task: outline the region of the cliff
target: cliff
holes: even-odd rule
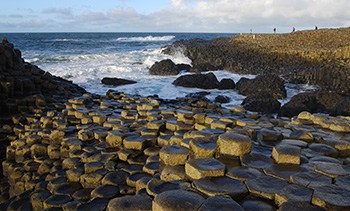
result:
[[[246,34],[242,35],[216,39],[208,41],[204,40],[184,40],[178,41],[167,47],[163,52],[171,54],[181,48],[184,52],[193,62],[193,70],[202,71],[221,69],[225,69],[237,73],[248,74],[271,73],[275,73],[292,82],[317,85],[326,90],[332,90],[342,94],[347,94],[350,90],[350,86],[348,82],[350,78],[350,28],[342,28],[338,29],[329,29],[306,31],[299,31],[294,33],[284,34]]]
[[[25,113],[39,113],[53,107],[58,106],[64,102],[69,98],[74,96],[78,96],[85,92],[85,90],[69,81],[63,79],[52,75],[31,64],[24,62],[21,56],[21,51],[14,48],[14,45],[8,42],[4,37],[0,46],[0,121],[8,119],[12,114]]]

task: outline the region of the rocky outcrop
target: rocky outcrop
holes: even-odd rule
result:
[[[234,81],[231,79],[230,79],[225,78],[221,80],[218,85],[218,89],[221,90],[235,89],[236,85]]]
[[[8,117],[12,114],[24,112],[24,113],[31,112],[37,112],[45,110],[45,107],[50,107],[57,106],[65,101],[70,97],[81,95],[85,90],[71,82],[58,77],[54,76],[47,72],[42,70],[36,66],[24,62],[21,56],[20,50],[14,48],[14,44],[9,43],[5,37],[0,45],[0,116],[6,116]]]
[[[136,81],[124,79],[116,78],[115,78],[106,77],[101,80],[101,83],[105,85],[118,86],[132,84],[138,83]]]
[[[152,75],[175,75],[179,74],[179,71],[175,64],[172,60],[168,59],[167,60],[163,60],[152,65],[153,66],[149,69],[149,73]]]
[[[307,111],[312,113],[316,113],[318,112],[323,113],[327,113],[333,115],[350,115],[349,108],[350,108],[349,97],[345,97],[336,93],[328,91],[316,91],[314,92],[309,92],[303,93],[293,96],[291,100],[282,107],[279,113],[280,116],[286,116],[290,117],[298,115],[301,111]]]
[[[186,70],[184,71],[186,71],[190,70],[191,66],[186,64],[175,64],[172,60],[168,59],[157,62],[150,67],[149,72],[152,75],[161,75],[165,76],[170,75],[176,75],[180,73],[180,71]]]
[[[257,93],[250,95],[243,100],[242,104],[244,108],[250,111],[259,112],[266,114],[271,114],[276,113],[280,110],[281,104],[271,93],[267,92],[257,92]]]
[[[265,92],[269,93],[274,97],[278,99],[282,99],[286,97],[286,90],[284,84],[284,80],[277,76],[278,75],[268,74],[262,74],[257,76],[257,77],[253,79],[241,78],[237,83],[236,87],[239,93],[247,96],[254,95],[259,92]]]
[[[349,39],[350,28],[344,28],[340,29],[332,29],[304,31],[288,34],[248,34],[211,40],[204,40],[198,39],[177,41],[165,48],[164,53],[173,54],[180,49],[188,57],[192,60],[193,69],[199,71],[209,65],[211,70],[223,69],[242,74],[250,74],[271,73],[283,76],[286,80],[299,83],[317,85],[326,90],[331,90],[345,94],[350,92],[349,78],[350,72],[350,37]]]
[[[181,76],[174,81],[173,83],[175,86],[179,86],[191,88],[211,89],[219,88],[218,87],[219,81],[213,73],[209,73],[205,74],[195,74],[185,75]]]

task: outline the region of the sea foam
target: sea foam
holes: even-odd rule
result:
[[[170,41],[176,38],[174,37],[176,36],[169,35],[167,36],[154,36],[136,37],[121,37],[116,39],[117,41],[122,42],[155,42],[166,41]]]

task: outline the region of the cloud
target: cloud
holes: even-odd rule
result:
[[[24,15],[22,20],[34,28],[39,25],[44,26],[50,26],[52,22],[60,26],[65,31],[157,31],[220,32],[249,32],[250,27],[255,32],[269,32],[276,26],[279,32],[288,31],[294,26],[298,29],[309,28],[313,28],[316,24],[320,27],[344,27],[350,25],[350,11],[348,8],[348,0],[302,0],[214,0],[170,0],[168,7],[159,9],[151,13],[145,14],[138,12],[135,8],[119,6],[105,11],[96,11],[93,6],[74,10],[70,8],[48,8],[40,12],[43,14],[50,18],[50,19],[38,15],[42,20],[41,24],[25,21],[26,17]],[[53,20],[48,14],[55,14],[59,16]]]
[[[70,8],[46,8],[48,9],[44,9],[42,12],[46,14],[57,14],[65,16],[72,16],[73,14],[72,9]]]

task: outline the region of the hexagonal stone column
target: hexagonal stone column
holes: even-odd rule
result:
[[[196,193],[188,191],[180,190],[173,190],[169,191],[166,191],[157,195],[153,201],[152,204],[152,210],[155,211],[175,210],[177,211],[198,210],[201,205],[205,200],[202,196]]]
[[[219,153],[223,155],[236,156],[242,156],[251,152],[252,145],[252,141],[249,137],[245,135],[229,133],[225,133],[225,134],[220,135],[217,142],[218,146]]]
[[[225,170],[225,165],[216,159],[212,158],[204,158],[202,159],[194,159],[187,161],[185,165],[185,169],[186,175],[192,179],[199,179],[207,177],[213,177],[224,176]]]
[[[176,145],[170,145],[172,146],[167,146],[162,148],[159,153],[160,161],[161,161],[166,165],[172,166],[183,165],[185,164],[188,157],[190,151],[184,147]]]
[[[294,164],[299,165],[300,163],[301,151],[300,147],[282,144],[278,144],[280,145],[275,146],[272,151],[272,156],[274,160],[278,163],[285,164]]]

